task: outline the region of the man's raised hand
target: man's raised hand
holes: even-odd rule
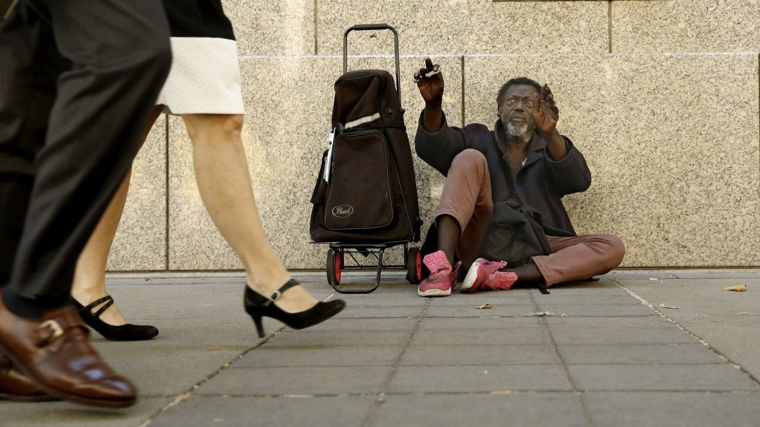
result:
[[[555,102],[553,94],[547,84],[544,84],[539,98],[538,106],[534,109],[533,118],[538,131],[545,136],[551,136],[554,134],[559,117],[559,113],[560,111]]]
[[[425,63],[425,68],[422,68],[413,76],[423,98],[427,104],[441,104],[444,90],[444,81],[438,64],[433,64],[431,58],[426,58]]]

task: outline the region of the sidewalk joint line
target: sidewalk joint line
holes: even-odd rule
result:
[[[399,368],[402,359],[410,345],[412,340],[419,329],[421,323],[425,316],[427,310],[430,306],[432,299],[428,297],[423,309],[404,347],[395,360],[394,364],[391,368],[391,372],[377,395],[377,399],[373,403],[367,416],[362,425],[364,427],[369,427],[379,406],[384,403],[387,390]]]
[[[543,395],[552,394],[583,395],[591,393],[597,393],[648,394],[652,393],[659,394],[667,393],[680,394],[728,394],[751,395],[760,395],[760,391],[754,390],[594,390],[584,391],[580,390],[576,392],[571,390],[510,390],[512,395],[526,395],[530,394]],[[273,394],[239,394],[233,395],[221,393],[219,394],[203,394],[198,397],[205,398],[219,397],[233,399],[248,399],[252,398],[269,399],[295,399],[330,398],[373,397],[378,393],[345,393],[337,394],[321,393],[305,395],[283,394],[279,395]],[[469,391],[461,392],[439,391],[427,391],[423,392],[395,392],[387,393],[386,396],[484,396],[498,394],[493,391]]]
[[[577,396],[582,410],[588,426],[593,427],[595,426],[589,412],[583,399],[583,394],[578,388],[572,376],[569,371],[568,367],[562,356],[554,339],[551,331],[545,317],[540,317],[539,319],[544,329],[548,336],[550,344],[555,353],[559,359],[563,370],[573,390],[573,394]],[[530,292],[529,294],[534,305],[536,312],[541,311],[541,309],[535,299],[533,292]]]
[[[271,333],[251,347],[243,352],[233,359],[223,365],[210,375],[196,383],[185,393],[177,395],[172,402],[164,406],[142,423],[138,427],[146,427],[159,417],[168,411],[168,410],[193,396],[195,391],[207,382],[222,372],[230,368],[235,363],[251,352],[259,348],[284,331],[288,327],[284,325],[272,333]],[[323,299],[324,302],[328,300],[336,293],[334,293]]]
[[[736,363],[710,345],[710,344],[677,322],[666,315],[661,311],[656,308],[649,302],[632,291],[619,283],[613,279],[609,279],[619,287],[627,292],[632,296],[640,301],[644,305],[651,309],[660,317],[666,320],[677,327],[685,333],[692,337],[706,348],[711,351],[724,361],[749,377],[756,385],[760,386],[760,380],[746,370],[740,365]]]

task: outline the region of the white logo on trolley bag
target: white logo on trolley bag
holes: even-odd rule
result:
[[[354,209],[352,206],[348,205],[341,205],[334,207],[332,210],[332,215],[338,218],[345,218],[353,214],[354,213]]]

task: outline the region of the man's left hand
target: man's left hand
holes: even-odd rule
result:
[[[533,113],[533,119],[536,125],[536,129],[542,136],[549,137],[554,135],[559,117],[560,110],[556,105],[553,94],[547,84],[544,84],[539,98],[538,106]]]

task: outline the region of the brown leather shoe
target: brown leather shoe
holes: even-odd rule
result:
[[[21,402],[39,402],[60,400],[45,392],[35,385],[29,378],[13,368],[12,362],[6,357],[0,355],[0,400],[5,400]]]
[[[90,345],[88,338],[89,332],[72,306],[51,311],[42,318],[32,320],[19,317],[9,311],[0,294],[0,351],[6,354],[11,360],[15,369],[30,377],[39,388],[55,397],[83,404],[105,407],[129,407],[136,403],[136,389],[128,380],[113,371]]]

